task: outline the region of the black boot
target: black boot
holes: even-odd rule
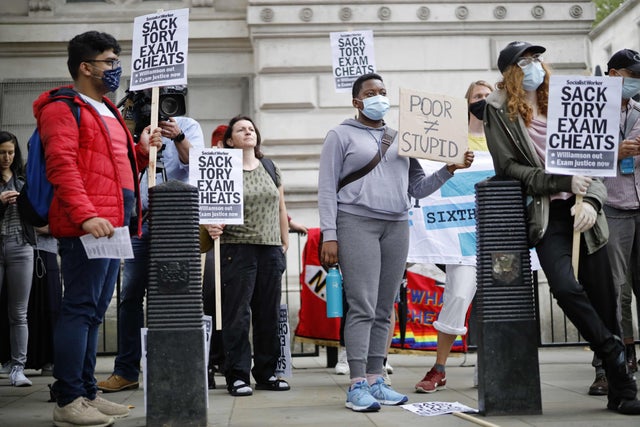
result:
[[[618,412],[622,414],[633,415],[640,415],[640,401],[637,400],[637,384],[635,379],[628,369],[626,361],[625,347],[619,338],[615,337],[616,342],[603,358],[603,366],[605,369],[609,387],[608,400],[607,408]]]
[[[633,343],[625,344],[625,349],[626,359],[629,371],[632,373],[638,372],[637,371],[636,352],[635,348],[635,344],[632,342]]]

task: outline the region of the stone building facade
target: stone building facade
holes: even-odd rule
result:
[[[121,42],[124,74],[122,87],[112,98],[117,101],[124,96],[130,74],[133,21],[136,16],[172,9],[190,8],[188,71],[189,75],[188,114],[201,122],[207,140],[215,127],[239,113],[254,116],[263,136],[265,152],[282,167],[288,207],[294,220],[317,227],[317,173],[320,149],[326,132],[345,118],[354,114],[349,93],[335,93],[329,37],[330,31],[373,30],[377,70],[385,79],[393,107],[386,120],[392,125],[397,125],[398,88],[402,87],[462,97],[470,81],[481,79],[494,83],[501,78],[495,64],[499,50],[512,40],[525,40],[548,47],[545,59],[560,74],[593,74],[598,64],[604,71],[609,54],[624,47],[639,49],[640,0],[628,0],[601,24],[592,30],[595,9],[592,1],[508,1],[311,0],[14,0],[0,2],[0,126],[17,134],[24,146],[34,124],[31,103],[41,91],[70,81],[66,65],[66,44],[74,35],[91,29],[111,33]],[[562,316],[541,283],[540,308],[543,322],[542,342],[556,341],[564,325],[552,326],[544,313]],[[298,266],[295,246],[290,252],[292,271]],[[580,340],[573,328],[566,340]],[[297,289],[295,271],[287,279]],[[297,312],[295,300],[289,312]],[[110,323],[115,324],[115,314],[111,312]]]
[[[397,107],[399,87],[463,96],[469,81],[480,79],[496,82],[500,77],[495,65],[498,52],[509,41],[521,39],[549,46],[548,60],[562,73],[585,73],[590,71],[589,34],[595,11],[590,1],[427,1],[389,0],[385,1],[289,0],[193,0],[154,1],[138,0],[16,0],[0,3],[0,118],[2,126],[13,131],[25,142],[34,123],[30,104],[40,91],[69,79],[65,59],[67,41],[80,32],[95,29],[112,33],[123,45],[124,84],[113,99],[122,98],[130,71],[130,51],[134,17],[169,9],[190,8],[188,114],[200,121],[207,137],[217,125],[240,113],[249,114],[256,119],[264,138],[265,151],[283,168],[288,204],[294,218],[309,225],[317,225],[316,188],[318,157],[324,136],[330,128],[354,113],[349,94],[335,92],[331,69],[330,31],[370,29],[374,33],[377,70],[385,79],[393,106]],[[392,108],[387,120],[393,125],[397,123],[397,109]]]

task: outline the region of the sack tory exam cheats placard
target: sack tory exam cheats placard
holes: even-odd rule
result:
[[[605,76],[563,76],[559,75],[550,77],[546,143],[546,171],[550,173],[569,175],[583,175],[601,177],[615,177],[617,169],[622,79]]]

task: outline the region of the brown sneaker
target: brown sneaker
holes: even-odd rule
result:
[[[138,389],[139,385],[139,381],[130,381],[116,374],[112,374],[107,380],[98,382],[96,387],[106,393],[115,392],[133,389]]]

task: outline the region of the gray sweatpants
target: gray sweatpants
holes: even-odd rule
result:
[[[345,343],[351,378],[365,377],[365,374],[381,374],[386,353],[387,339],[390,323],[390,317],[396,295],[399,289],[405,267],[408,252],[409,230],[407,221],[391,221],[375,219],[338,212],[337,221],[338,251],[340,267],[343,275],[344,289],[348,304],[344,332]]]

